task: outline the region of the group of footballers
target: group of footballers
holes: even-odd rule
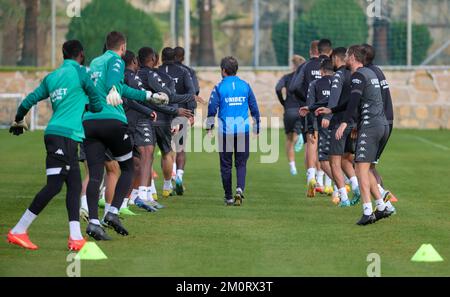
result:
[[[157,202],[157,194],[153,179],[152,169],[156,144],[161,152],[161,164],[164,181],[162,196],[166,198],[174,194],[184,195],[183,177],[186,160],[184,145],[188,126],[193,124],[197,102],[204,103],[199,95],[199,84],[194,70],[183,64],[184,48],[163,48],[161,56],[151,47],[142,47],[137,54],[127,50],[126,38],[122,33],[114,31],[107,35],[102,55],[94,59],[88,67],[84,67],[84,48],[78,40],[65,41],[62,49],[64,60],[61,66],[46,76],[40,85],[22,101],[10,130],[14,135],[20,135],[28,128],[24,117],[34,104],[49,97],[54,112],[45,131],[46,163],[47,183],[37,195],[18,222],[9,232],[7,237],[9,242],[33,250],[39,248],[29,238],[27,230],[49,201],[61,191],[63,184],[67,186],[66,204],[69,217],[69,230],[68,249],[78,251],[83,247],[86,241],[80,230],[80,216],[89,222],[85,233],[96,240],[111,240],[104,227],[110,227],[123,236],[129,235],[119,216],[135,214],[127,207],[132,204],[149,212],[154,212],[165,207]],[[85,163],[86,173],[85,181],[81,181],[79,161]],[[103,218],[99,220],[98,211],[99,205],[105,208]],[[99,199],[103,192],[105,199]]]
[[[392,204],[396,199],[394,195],[383,188],[383,181],[375,168],[385,148],[392,131],[393,123],[393,109],[389,86],[381,69],[373,64],[375,56],[374,48],[367,44],[333,48],[330,39],[312,40],[310,47],[310,58],[307,62],[302,56],[293,56],[294,71],[282,77],[276,87],[276,93],[285,110],[284,117],[285,131],[287,135],[286,148],[291,174],[297,175],[294,148],[295,144],[306,142],[305,151],[305,164],[307,176],[307,197],[315,197],[317,192],[333,196],[332,201],[342,207],[349,207],[363,201],[363,214],[357,225],[372,224],[395,213],[396,209]],[[351,201],[348,196],[351,187],[346,184],[351,184],[353,195]],[[375,200],[376,208],[372,206],[372,196]]]
[[[193,124],[197,102],[205,103],[199,95],[199,84],[194,70],[183,64],[184,48],[164,48],[160,55],[150,47],[142,47],[137,54],[127,50],[126,36],[114,30],[107,35],[103,54],[92,61],[88,67],[84,67],[84,48],[78,40],[69,40],[62,46],[64,61],[61,66],[46,76],[38,87],[24,99],[19,108],[9,131],[15,135],[21,134],[28,128],[24,118],[33,105],[50,97],[53,113],[45,132],[47,182],[17,223],[8,233],[8,242],[30,249],[38,248],[28,237],[27,229],[55,195],[67,184],[66,204],[69,220],[68,249],[80,250],[86,242],[80,230],[80,216],[89,222],[85,233],[96,240],[111,240],[104,227],[109,227],[125,237],[128,233],[119,216],[134,214],[127,206],[134,205],[149,212],[155,212],[165,207],[159,203],[154,180],[153,167],[156,144],[161,152],[161,166],[164,180],[162,195],[165,199],[175,192],[179,195],[184,193],[183,177],[186,161],[184,146],[188,126]],[[307,173],[307,197],[314,197],[317,192],[329,194],[340,207],[347,207],[363,201],[363,215],[357,224],[366,225],[388,217],[396,211],[390,200],[394,196],[384,189],[382,180],[375,168],[392,131],[393,111],[389,88],[383,73],[373,62],[375,55],[373,47],[368,44],[334,48],[328,39],[311,42],[310,60],[306,61],[300,56],[293,57],[294,71],[284,76],[276,86],[278,98],[285,108],[285,128],[288,135],[286,145],[292,175],[296,175],[294,145],[299,137],[306,143],[305,162]],[[84,181],[81,180],[79,161],[83,162],[87,173]],[[351,185],[353,199],[349,199],[346,178]],[[99,204],[105,209],[102,219],[98,215]],[[372,196],[376,202],[376,209],[372,209]]]

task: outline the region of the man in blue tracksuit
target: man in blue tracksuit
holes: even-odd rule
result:
[[[249,138],[250,122],[248,114],[249,109],[254,120],[253,131],[257,136],[259,134],[260,118],[260,114],[255,96],[249,84],[236,76],[238,69],[238,61],[233,57],[224,57],[221,62],[221,68],[223,80],[219,84],[214,87],[210,98],[208,110],[208,116],[206,127],[210,134],[214,126],[215,118],[218,111],[219,123],[219,148],[221,172],[223,186],[225,193],[225,204],[228,206],[233,205],[240,206],[244,197],[243,192],[245,188],[246,164],[249,157]],[[232,165],[233,151],[235,156],[235,164],[237,175],[237,186],[234,198],[232,196]]]

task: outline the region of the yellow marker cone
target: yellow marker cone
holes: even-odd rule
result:
[[[431,244],[422,244],[422,245],[417,251],[411,259],[411,261],[418,262],[439,262],[444,261],[444,260],[434,248]]]
[[[96,243],[92,242],[86,242],[82,249],[79,251],[75,257],[75,259],[80,260],[98,260],[107,259],[107,257],[103,252],[97,245]]]

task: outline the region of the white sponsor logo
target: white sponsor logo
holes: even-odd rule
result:
[[[147,142],[150,142],[150,139],[147,138],[143,141]]]
[[[352,79],[352,83],[357,84],[361,84],[361,80],[357,79]]]
[[[149,137],[150,137],[150,134],[149,133],[145,133],[144,136]]]
[[[370,110],[364,109],[362,113],[362,114],[366,114],[370,112],[368,111]]]
[[[54,91],[50,93],[50,98],[52,102],[58,101],[63,99],[66,94],[67,94],[67,88],[59,88]]]
[[[325,96],[330,96],[330,90],[322,90],[322,95]]]
[[[365,158],[365,155],[364,154],[360,154],[359,153],[358,158]]]
[[[129,138],[128,134],[125,134],[123,140],[125,140]]]
[[[98,80],[102,75],[102,73],[100,72],[92,72],[91,75],[91,80],[93,81],[94,85],[96,85]]]
[[[367,120],[371,118],[367,115],[362,118],[365,120]]]
[[[371,123],[369,121],[365,121],[364,120],[363,124],[367,125]]]
[[[363,140],[359,143],[362,145],[368,144],[367,143],[367,142]]]
[[[58,149],[55,153],[55,154],[60,155],[64,155],[64,153],[62,149]]]
[[[361,147],[360,150],[360,151],[364,151],[362,152],[366,151],[365,147]]]
[[[230,105],[241,105],[245,102],[245,98],[247,97],[242,96],[240,97],[229,97],[225,98],[225,102],[229,104]]]
[[[367,135],[364,133],[362,133],[361,136],[363,138],[367,138]]]
[[[321,74],[319,70],[312,70],[311,73],[311,75],[316,77],[317,78],[321,78]]]
[[[364,103],[363,108],[369,108],[371,106],[369,104],[365,104]]]

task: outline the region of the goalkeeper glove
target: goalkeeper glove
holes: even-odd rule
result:
[[[147,95],[147,100],[152,103],[158,105],[166,105],[169,103],[169,99],[168,95],[162,92],[157,93],[153,93],[149,91],[146,91]]]
[[[22,121],[14,121],[11,126],[9,130],[9,132],[13,134],[14,135],[19,136],[17,135],[23,134],[24,130],[28,130],[28,127],[26,123],[25,119],[20,120]]]
[[[110,91],[106,98],[107,103],[108,105],[117,106],[123,103],[121,96],[117,91],[115,86],[113,86]]]

